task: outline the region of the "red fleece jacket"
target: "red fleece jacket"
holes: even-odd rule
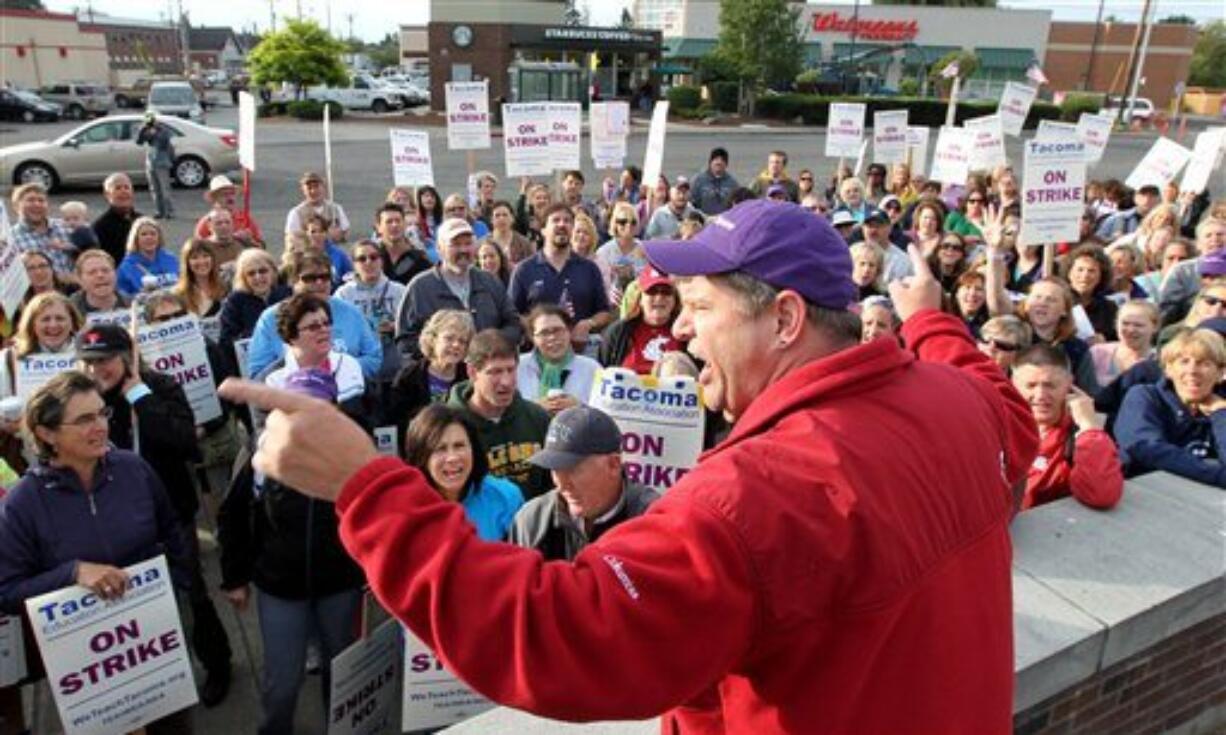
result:
[[[977,350],[960,319],[932,311],[913,317],[902,329],[913,354],[881,339],[808,364],[772,385],[752,403],[731,434],[644,515],[619,526],[585,549],[573,562],[544,562],[538,552],[479,541],[459,505],[442,501],[417,472],[394,459],[376,459],[348,481],[338,501],[343,542],[363,567],[381,602],[438,653],[449,669],[495,701],[555,718],[574,720],[644,718],[665,712],[665,733],[848,733],[949,732],[1010,733],[1013,675],[1010,521],[1013,483],[1025,477],[1038,443],[1029,409],[998,368]]]
[[[1122,496],[1124,479],[1116,444],[1106,432],[1100,429],[1092,429],[1076,433],[1072,456],[1068,456],[1068,441],[1073,422],[1066,413],[1059,425],[1042,435],[1038,454],[1028,473],[1026,490],[1020,507],[1024,510],[1072,495],[1089,507],[1106,510],[1115,506]]]

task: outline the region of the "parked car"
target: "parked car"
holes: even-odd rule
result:
[[[430,97],[428,83],[423,84],[403,75],[385,75],[378,80],[383,84],[395,90],[401,97],[406,107],[430,103]]]
[[[335,101],[346,109],[361,110],[370,110],[377,113],[383,113],[403,107],[404,101],[400,92],[384,85],[373,77],[365,74],[354,75],[351,87],[342,88],[336,87],[311,87],[306,92],[307,98],[322,101]]]
[[[204,119],[204,112],[199,100],[191,84],[187,82],[167,81],[153,83],[150,88],[147,100],[147,112],[151,111],[159,115],[168,115],[203,123]]]
[[[0,89],[0,119],[14,120],[25,122],[48,121],[52,122],[60,120],[62,110],[59,105],[44,100],[34,93],[22,90]]]
[[[114,98],[116,107],[123,108],[142,108],[146,106],[150,88],[154,83],[170,81],[187,83],[191,85],[202,105],[205,97],[205,88],[199,80],[190,80],[182,76],[174,75],[156,75],[148,78],[139,78],[130,86],[116,88]]]
[[[108,87],[98,83],[74,81],[52,83],[40,89],[40,95],[43,99],[60,105],[63,110],[63,117],[67,119],[82,120],[89,117],[106,115],[111,106],[111,95]]]
[[[86,123],[55,139],[0,148],[0,182],[15,185],[35,181],[51,189],[67,184],[98,184],[113,172],[126,172],[136,181],[145,181],[145,147],[136,144],[136,136],[142,124],[142,115],[127,114],[106,117]],[[172,169],[173,180],[180,186],[191,188],[203,186],[212,174],[226,173],[239,168],[236,133],[232,130],[208,127],[176,118],[160,119],[174,134],[175,160]]]
[[[1151,100],[1141,97],[1134,98],[1130,107],[1125,113],[1123,122],[1130,123],[1133,119],[1149,122],[1155,114],[1155,108]],[[1100,113],[1111,117],[1117,117],[1124,104],[1124,99],[1118,96],[1107,96],[1104,101],[1104,106]]]

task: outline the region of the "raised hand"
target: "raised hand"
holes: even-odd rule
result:
[[[941,305],[942,291],[940,283],[934,277],[918,246],[912,244],[907,247],[912,264],[913,276],[889,283],[890,298],[901,320],[905,321],[918,312],[929,309],[939,309]]]

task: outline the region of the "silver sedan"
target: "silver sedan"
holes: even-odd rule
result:
[[[50,190],[66,184],[98,184],[113,172],[125,172],[135,181],[145,182],[145,147],[135,143],[142,122],[141,115],[118,115],[99,119],[81,126],[53,140],[21,144],[0,148],[0,181],[15,185],[31,182],[41,183]],[[178,185],[191,188],[204,186],[211,175],[239,169],[236,132],[227,129],[213,128],[174,118],[159,118],[160,123],[172,130],[175,155],[171,176]]]

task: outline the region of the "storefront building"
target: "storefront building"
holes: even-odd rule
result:
[[[562,23],[566,4],[557,0],[516,0],[494,3],[471,0],[433,0],[425,38],[430,67],[431,106],[441,110],[445,103],[445,82],[489,80],[492,101],[588,100],[589,91],[603,98],[630,98],[650,82],[651,70],[659,64],[662,52],[661,32],[650,30],[572,26]],[[401,28],[402,59],[419,57],[421,49],[412,47],[418,29]]]
[[[1137,32],[1137,23],[1113,23],[1097,26],[1093,23],[1053,22],[1051,29],[1044,67],[1054,89],[1072,91],[1088,90],[1116,94],[1127,94],[1129,62]],[[1153,24],[1137,95],[1150,99],[1157,108],[1165,108],[1177,95],[1176,86],[1187,79],[1199,30],[1192,24]]]

